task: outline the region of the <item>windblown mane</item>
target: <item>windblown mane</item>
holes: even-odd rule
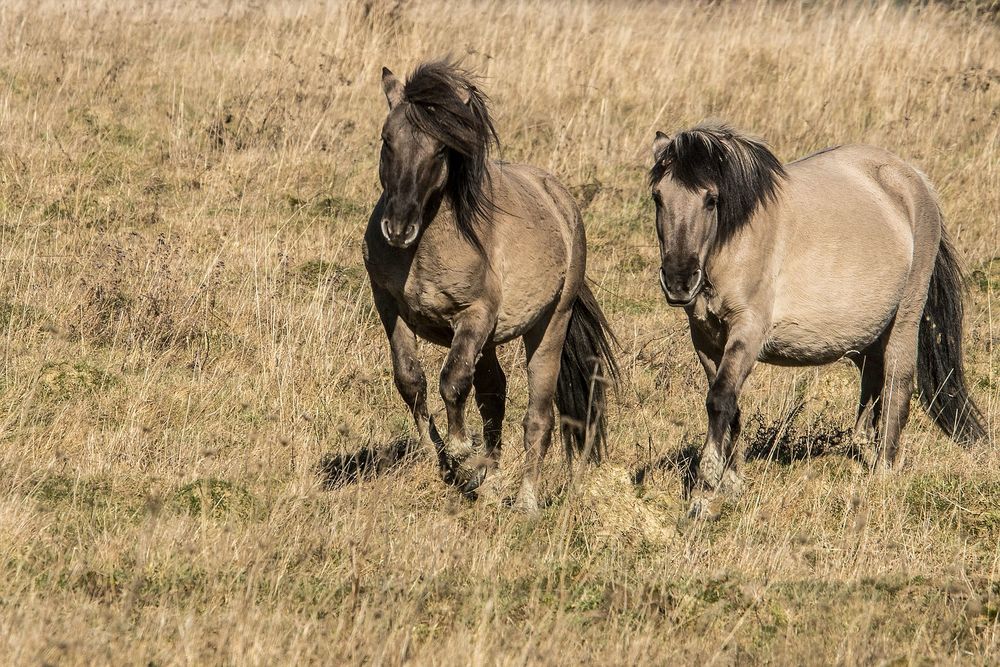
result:
[[[758,207],[765,206],[776,198],[786,172],[780,161],[762,141],[739,133],[724,124],[703,124],[677,134],[658,154],[649,175],[650,184],[654,185],[667,175],[691,190],[714,185],[718,192],[719,237],[723,240],[741,227],[747,224]]]
[[[491,149],[500,145],[487,105],[488,99],[476,86],[472,75],[448,60],[420,64],[408,79],[403,91],[406,118],[411,124],[440,141],[448,148],[448,181],[445,194],[450,200],[459,232],[477,249],[482,250],[482,245],[476,231],[477,223],[490,222],[494,210],[487,162]],[[464,102],[458,91],[468,91],[468,102]]]

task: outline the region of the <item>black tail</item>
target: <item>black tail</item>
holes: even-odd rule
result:
[[[922,404],[937,425],[954,440],[964,443],[986,437],[983,415],[972,399],[967,388],[962,358],[963,318],[963,277],[952,245],[947,236],[943,234],[938,252],[919,331],[917,376]]]
[[[577,453],[588,455],[595,462],[599,461],[604,453],[606,437],[605,409],[608,386],[617,384],[619,372],[613,349],[617,342],[591,290],[585,284],[575,302],[561,356],[561,366],[557,384],[556,403],[562,419],[562,434],[568,457],[572,458]]]

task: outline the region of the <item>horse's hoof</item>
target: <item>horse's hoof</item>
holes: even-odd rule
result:
[[[489,469],[496,464],[486,456],[476,454],[460,459],[451,459],[445,475],[445,482],[454,486],[463,494],[469,496],[474,496],[475,492],[486,479]]]
[[[500,474],[486,474],[484,479],[479,487],[476,491],[477,498],[477,502],[484,505],[501,506],[507,504],[503,495],[503,487]]]
[[[462,465],[457,472],[458,484],[456,484],[462,493],[470,496],[476,492],[486,478],[487,470],[486,465],[480,465],[470,470],[467,466]]]
[[[441,442],[438,448],[439,467],[443,481],[450,486],[457,487],[459,491],[467,495],[473,494],[485,477],[490,462],[488,458],[482,455],[482,439],[474,435],[469,441],[451,441],[446,444]]]
[[[715,521],[720,517],[721,513],[718,508],[718,499],[703,496],[697,497],[692,500],[688,510],[687,517],[692,520],[701,521]]]
[[[693,500],[690,504],[687,515],[691,519],[696,519],[694,520],[705,518],[709,512],[707,499],[699,498]]]
[[[873,463],[871,467],[872,474],[877,477],[883,479],[891,478],[899,469],[898,463],[889,461],[882,458],[878,458]]]
[[[730,469],[725,472],[721,480],[719,488],[719,492],[728,497],[733,498],[737,498],[743,494],[744,488],[744,483],[742,478],[734,471]]]
[[[895,456],[888,453],[883,449],[880,448],[873,451],[869,466],[874,474],[881,476],[887,476],[892,474],[898,467],[898,462]]]

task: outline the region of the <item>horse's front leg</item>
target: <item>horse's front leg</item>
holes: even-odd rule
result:
[[[706,402],[706,409],[708,417],[708,432],[699,463],[695,490],[690,509],[691,516],[699,516],[709,512],[709,499],[717,492],[735,495],[742,491],[742,479],[740,475],[741,457],[737,441],[740,429],[740,413],[738,402],[740,391],[756,360],[763,342],[763,336],[760,328],[748,322],[731,326],[725,347],[714,378],[710,384]]]
[[[475,370],[474,381],[475,397],[483,422],[483,434],[485,446],[485,453],[490,462],[495,464],[499,458],[502,441],[502,430],[506,405],[507,379],[497,357],[496,347],[489,345],[483,348]]]
[[[395,385],[404,402],[411,411],[419,436],[421,445],[429,448],[434,444],[431,435],[432,426],[427,407],[427,386],[426,379],[417,355],[417,347],[415,334],[400,316],[396,303],[389,293],[373,285],[374,302],[390,343],[394,380]]]
[[[440,381],[440,393],[445,404],[448,421],[447,440],[444,444],[444,453],[448,461],[450,480],[465,493],[471,493],[483,482],[489,462],[482,456],[474,456],[476,449],[467,431],[465,419],[466,403],[473,386],[477,364],[484,346],[491,339],[496,323],[497,309],[486,303],[480,302],[469,307],[456,318],[452,344],[441,372]]]

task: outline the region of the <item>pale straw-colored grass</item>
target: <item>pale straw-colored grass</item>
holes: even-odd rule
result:
[[[0,4],[0,439],[0,662],[29,664],[558,663],[994,663],[999,645],[1000,457],[995,448],[1000,399],[994,310],[1000,290],[1000,29],[984,17],[901,4],[473,2],[319,3],[95,3],[13,1]],[[803,408],[772,457],[749,462],[747,494],[712,524],[685,523],[681,473],[672,462],[704,434],[704,383],[680,312],[664,307],[655,278],[657,255],[645,180],[653,131],[681,129],[706,117],[722,118],[766,138],[785,160],[837,142],[868,142],[893,150],[922,168],[939,188],[948,224],[970,272],[967,349],[971,381],[990,422],[991,441],[963,450],[940,435],[916,406],[905,440],[907,466],[888,478],[873,477],[831,437],[851,422],[858,380],[847,362],[820,369],[758,369],[743,398],[747,442],[755,445],[801,401]],[[560,452],[552,451],[543,492],[548,507],[534,520],[498,504],[466,502],[440,483],[430,457],[363,483],[324,491],[316,468],[322,457],[380,445],[413,431],[392,382],[386,343],[370,302],[359,241],[377,192],[377,139],[385,108],[378,81],[383,64],[403,74],[423,59],[452,53],[484,76],[507,157],[549,168],[585,202],[594,288],[623,344],[624,383],[611,411],[611,457],[604,469],[567,473]],[[501,355],[512,381],[499,490],[512,494],[521,462],[520,421],[525,405],[522,351],[514,344]],[[443,353],[426,345],[423,355],[432,386]]]

